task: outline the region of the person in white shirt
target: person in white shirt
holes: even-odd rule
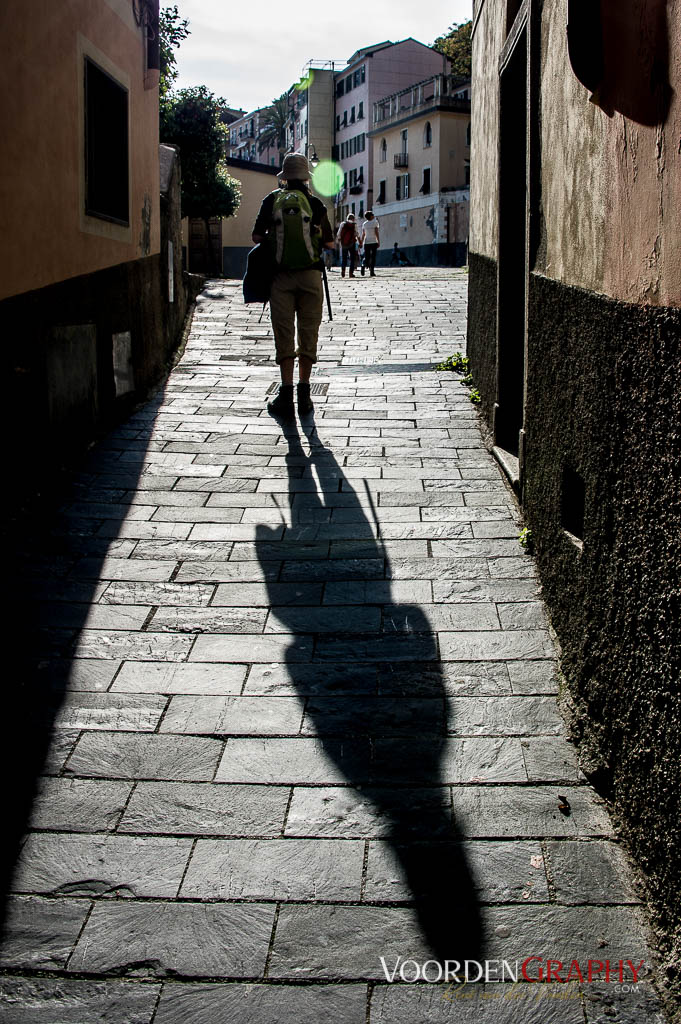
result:
[[[365,261],[365,266],[370,270],[370,276],[375,276],[376,253],[380,244],[379,223],[372,211],[367,211],[365,220],[362,225],[361,245],[364,247]]]

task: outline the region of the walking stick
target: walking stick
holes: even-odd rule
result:
[[[322,264],[322,273],[329,317],[329,321],[333,320],[327,276],[326,272],[326,268],[324,264]]]

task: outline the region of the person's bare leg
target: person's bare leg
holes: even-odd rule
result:
[[[293,385],[294,377],[294,365],[295,361],[294,357],[282,359],[280,363],[281,382],[285,385]],[[308,380],[309,378],[309,371],[308,373]]]
[[[300,355],[299,358],[299,380],[304,383],[309,383],[310,380],[313,363],[308,357]],[[291,368],[291,383],[293,380],[293,368]]]

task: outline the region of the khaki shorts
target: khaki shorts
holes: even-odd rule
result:
[[[270,297],[271,320],[274,333],[277,363],[296,356],[304,356],[313,362],[317,360],[318,333],[322,318],[323,294],[321,271],[314,269],[278,272],[273,280]],[[298,347],[294,342],[297,319]]]

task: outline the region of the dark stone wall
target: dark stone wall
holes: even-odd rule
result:
[[[525,518],[532,532],[544,592],[563,651],[563,670],[568,682],[584,765],[613,803],[635,852],[650,881],[650,890],[672,942],[681,935],[681,918],[677,895],[681,878],[681,694],[679,688],[679,654],[681,647],[681,489],[678,482],[681,451],[681,310],[622,303],[533,274],[530,279],[524,495]],[[485,364],[476,317],[489,292],[489,280],[473,288],[470,320],[476,375]],[[583,549],[563,528],[580,531],[580,491],[583,496]]]
[[[462,242],[455,243],[444,243],[409,246],[400,246],[400,250],[416,266],[445,266],[460,267],[466,265],[467,249],[466,243]],[[385,267],[390,266],[392,255],[392,248],[385,247],[378,250],[376,265]]]
[[[496,382],[497,368],[496,357],[497,309],[497,261],[470,251],[469,260],[468,322],[467,349],[474,385],[481,394],[480,410],[490,426],[493,422],[493,411],[496,398]]]
[[[175,303],[169,308],[167,245],[160,254],[137,260],[7,299],[0,303],[0,332],[4,340],[2,351],[4,380],[8,381],[6,414],[13,431],[8,467],[17,497],[27,491],[46,490],[50,478],[88,446],[91,441],[127,413],[162,376],[177,345],[189,300],[196,295],[202,279],[175,275]],[[130,333],[133,389],[116,397],[113,335]]]

